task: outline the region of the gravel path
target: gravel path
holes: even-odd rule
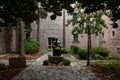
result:
[[[37,59],[35,63],[33,64],[32,64],[23,71],[18,75],[11,80],[100,80],[93,74],[95,73],[93,73],[88,69],[86,65],[86,61],[81,61],[77,60],[74,56],[70,55],[66,54],[68,55],[63,55],[63,57],[65,57],[69,59],[70,59],[71,63],[70,66],[44,66],[43,67],[42,62],[49,57],[47,56],[51,54],[51,52],[48,52],[48,53],[44,55]]]

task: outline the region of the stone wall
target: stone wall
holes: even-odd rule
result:
[[[59,16],[55,19],[57,20],[51,20],[50,17],[51,14],[50,13],[48,14],[49,16],[45,19],[40,20],[40,48],[43,49],[48,49],[48,37],[54,37],[58,38],[58,39],[62,44],[63,32],[63,16]],[[64,29],[66,29],[66,35],[65,33],[66,39],[66,48],[70,48],[71,45],[74,45],[79,46],[83,48],[87,48],[87,34],[83,34],[79,35],[79,42],[75,43],[74,41],[73,43],[73,34],[72,36],[71,31],[73,27],[74,26],[70,25]],[[99,46],[99,37],[94,35],[92,35],[92,46],[94,47]],[[33,31],[31,36],[36,39],[36,34],[37,30],[36,23],[31,24],[33,25]],[[67,12],[66,14],[66,22],[67,24],[67,19],[71,18],[71,16],[67,15]]]
[[[120,21],[117,21],[118,25],[118,28],[117,29],[113,28],[111,24],[114,22],[110,21],[110,19],[108,17],[104,16],[103,15],[103,19],[104,19],[107,26],[107,30],[105,27],[103,30],[105,34],[105,42],[102,43],[102,47],[104,47],[111,51],[111,53],[117,52],[117,48],[120,48]],[[115,36],[111,36],[113,35],[112,32],[112,31],[115,31]]]
[[[66,28],[66,44],[67,48],[70,48],[71,45],[75,45],[80,47],[83,48],[87,48],[87,43],[88,39],[87,36],[88,38],[87,34],[80,34],[78,37],[78,42],[74,42],[73,39],[73,34],[72,36],[71,31],[73,27],[74,26],[70,26]],[[98,47],[99,45],[99,37],[92,34],[91,37],[92,47]]]
[[[7,52],[6,51],[6,45],[5,36],[5,32],[4,29],[1,33],[0,31],[0,54]]]
[[[63,36],[63,16],[59,16],[55,19],[57,20],[51,20],[50,17],[51,13],[47,14],[50,15],[45,19],[41,19],[40,22],[40,48],[41,50],[46,49],[48,49],[48,38],[52,37],[57,38],[58,38],[59,42],[63,43],[62,42]],[[112,27],[112,20],[111,22],[109,18],[108,17],[104,16],[103,16],[103,20],[104,18],[106,25],[107,23],[107,29],[105,28],[103,29],[104,33],[104,41],[102,41],[101,36],[101,34],[97,35],[99,36],[92,35],[92,47],[97,47],[101,46],[108,49],[112,52],[116,52],[119,47],[120,50],[120,20],[116,22],[118,23],[118,29],[113,29]],[[13,52],[17,51],[16,50],[16,46],[17,40],[16,30],[12,29],[8,30],[4,30],[1,32],[0,33],[0,53]],[[71,31],[73,27],[72,25],[67,26],[69,27],[65,27],[66,31],[66,38],[65,36],[66,42],[66,48],[70,48],[71,45],[75,45],[83,48],[87,48],[87,34],[80,34],[79,37],[79,42],[75,43],[74,41],[73,43],[73,34],[72,36]],[[37,26],[35,20],[31,25],[33,30],[31,34],[31,35],[35,40],[37,37]],[[68,16],[66,12],[66,21],[67,23],[67,19],[71,18],[71,16]],[[113,38],[112,35],[112,31],[114,30],[116,34]]]
[[[0,54],[5,53],[17,52],[16,51],[16,30],[12,29],[3,29],[1,33],[0,31]]]

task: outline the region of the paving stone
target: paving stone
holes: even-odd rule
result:
[[[43,66],[42,63],[44,60],[48,59],[48,55],[49,55],[52,53],[50,52],[46,54],[37,59],[35,63],[29,66],[23,71],[11,80],[99,80],[99,78],[98,78],[87,68],[86,63],[88,62],[84,61],[81,61],[77,60],[74,56],[70,55],[62,55],[62,56],[67,58],[70,59],[71,63],[71,65],[69,66]]]

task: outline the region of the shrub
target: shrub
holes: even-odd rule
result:
[[[110,60],[120,60],[120,54],[116,53],[111,55],[107,58]]]
[[[64,58],[63,60],[63,64],[66,66],[70,65],[70,60]]]
[[[68,49],[62,48],[61,51],[62,54],[66,54],[70,51]]]
[[[3,64],[5,63],[0,63],[0,70],[3,70],[7,69],[7,65]]]
[[[25,47],[24,45],[25,49],[25,53],[32,54],[37,52],[39,48],[39,42],[35,40],[31,39],[33,38],[27,38],[29,39],[25,40],[25,45],[24,43]]]
[[[119,54],[120,54],[120,51],[116,52]]]
[[[109,56],[109,52],[106,48],[98,47],[96,48],[91,49],[91,57],[94,59],[96,59],[98,56],[95,55],[99,55],[99,59],[101,57],[108,57]]]
[[[76,54],[78,52],[79,48],[80,47],[72,45],[71,48],[71,53]]]
[[[43,65],[49,65],[49,61],[48,60],[44,60],[43,63]]]
[[[104,57],[98,54],[95,54],[95,59],[104,59]]]
[[[82,48],[79,48],[78,52],[77,53],[80,59],[87,59],[87,50]]]
[[[41,50],[40,54],[44,55],[45,53],[46,55],[47,51],[48,50],[45,49]]]
[[[102,67],[102,73],[108,73],[111,77],[111,79],[109,80],[119,80],[120,78],[120,62],[116,61],[117,62],[111,62],[107,64],[102,65],[101,69]]]

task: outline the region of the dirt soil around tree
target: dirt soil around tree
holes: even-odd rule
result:
[[[0,70],[0,80],[10,80],[18,74],[26,68],[11,69],[8,68],[4,70]]]
[[[42,55],[39,53],[35,53],[37,54],[26,54],[25,56],[27,60],[34,60],[40,57]],[[20,56],[18,55],[20,54],[7,54],[7,55],[0,57],[0,60],[9,60],[9,58],[16,57]]]

